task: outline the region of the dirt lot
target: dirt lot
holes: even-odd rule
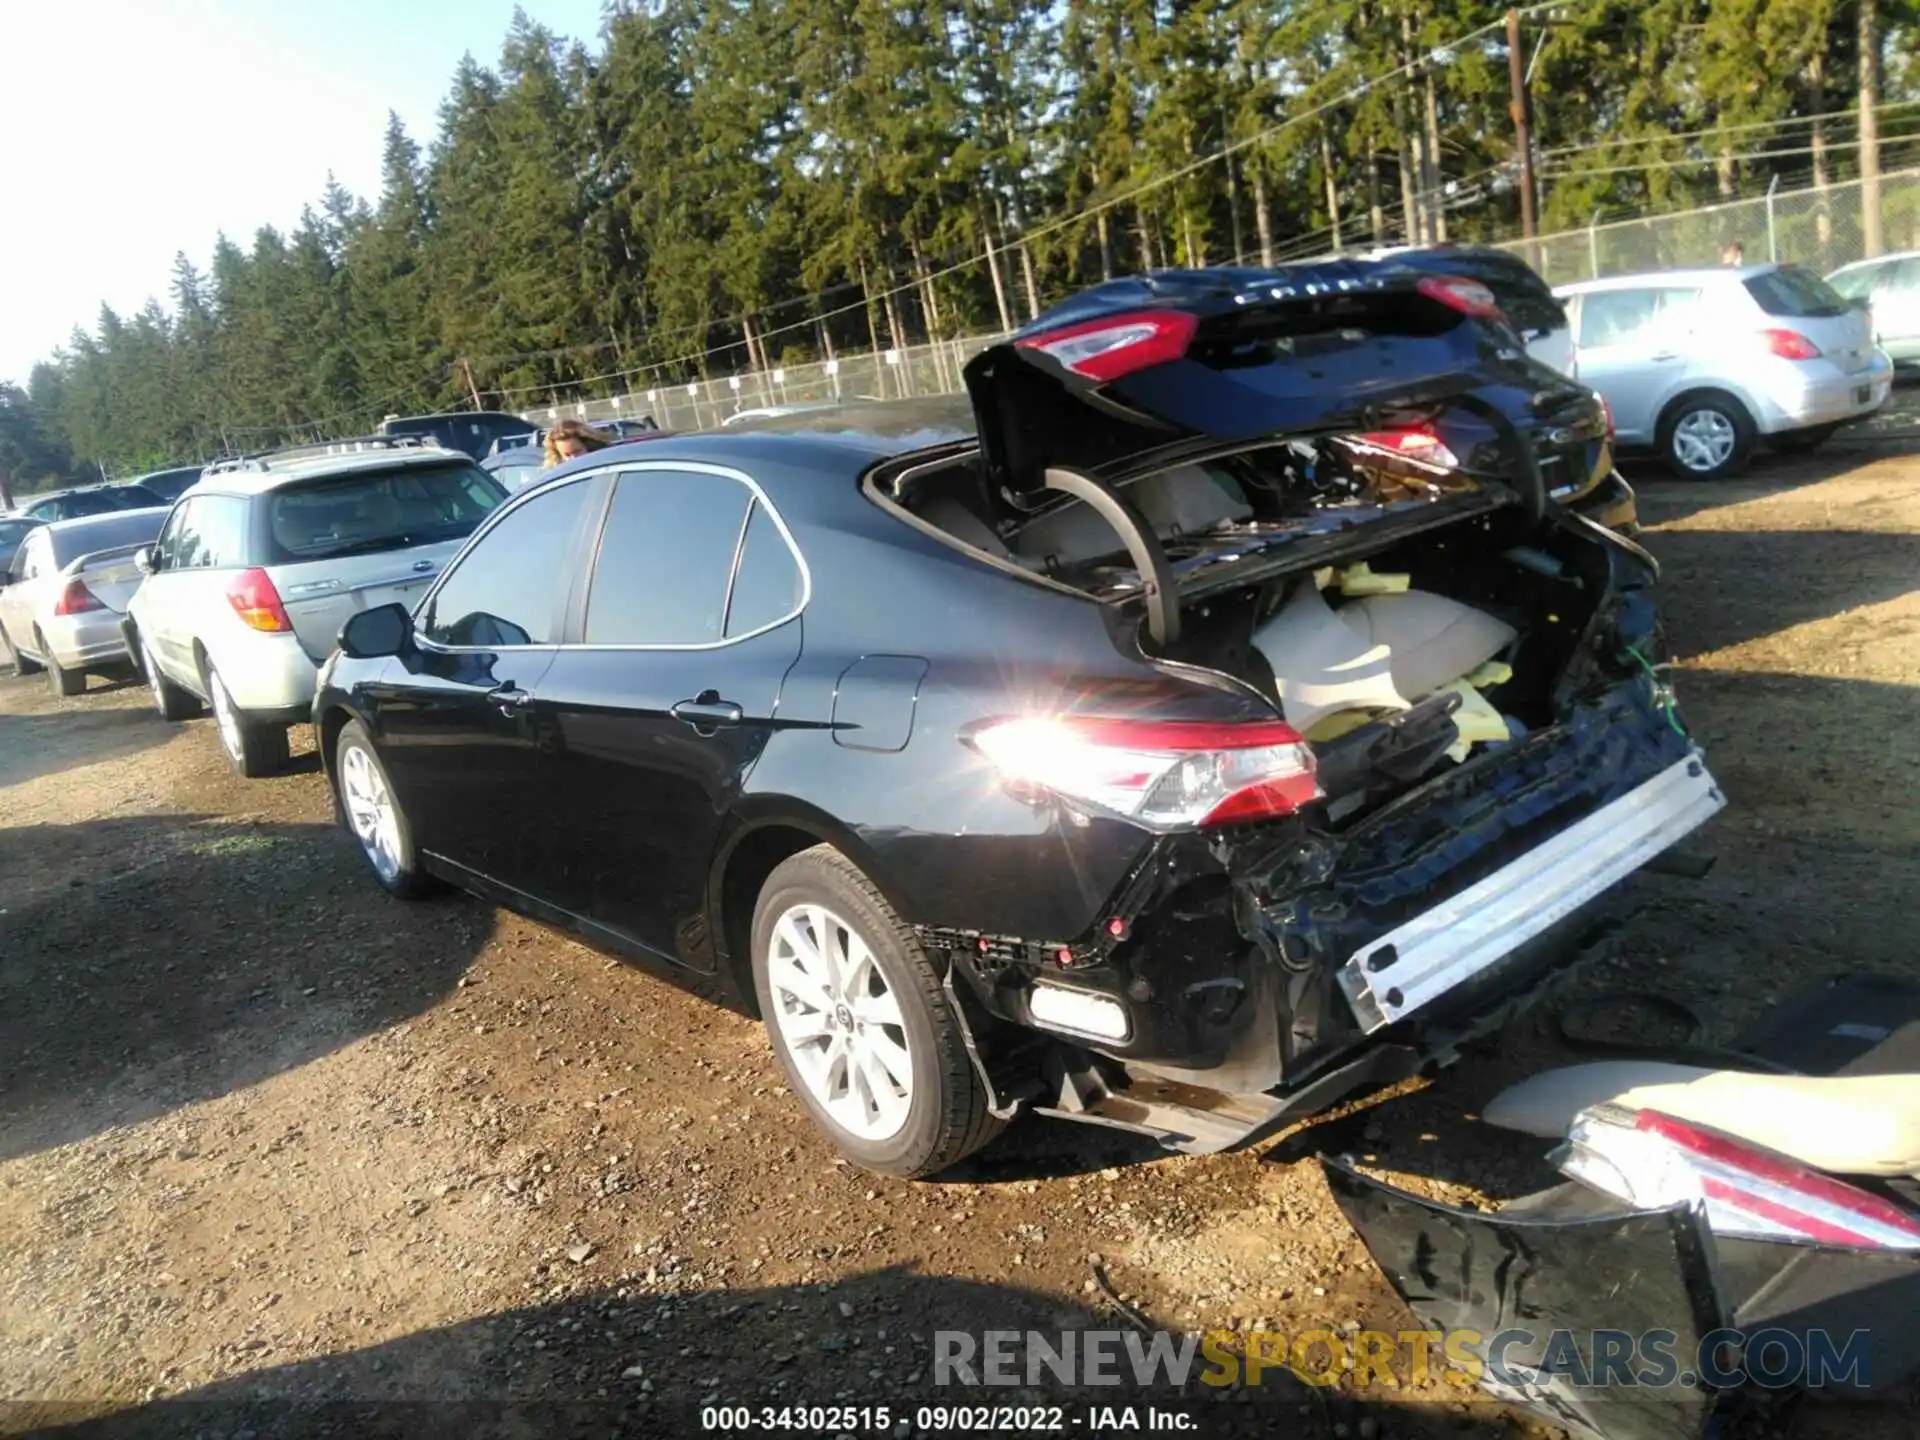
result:
[[[1562,1056],[1540,1016],[1491,1056],[1238,1155],[1164,1159],[1102,1132],[1028,1121],[944,1184],[880,1181],[840,1165],[788,1097],[757,1024],[697,1001],[538,926],[463,898],[407,907],[382,898],[336,831],[311,754],[286,778],[248,784],[229,775],[206,721],[165,727],[132,685],[57,702],[41,682],[5,677],[0,684],[0,1395],[0,1431],[108,1415],[115,1433],[359,1433],[399,1413],[414,1434],[441,1420],[468,1434],[621,1426],[629,1433],[682,1433],[698,1404],[933,1400],[926,1373],[933,1330],[1115,1325],[1089,1257],[1153,1323],[1173,1327],[1388,1328],[1409,1324],[1329,1200],[1312,1152],[1348,1150],[1430,1196],[1482,1203],[1547,1178],[1535,1152],[1475,1123],[1476,1108],[1502,1084]],[[1649,877],[1620,965],[1586,984],[1656,987],[1692,1001],[1724,1040],[1802,982],[1841,969],[1920,973],[1920,911],[1912,902],[1920,843],[1920,463],[1883,444],[1761,466],[1737,484],[1678,484],[1635,470],[1659,558],[1687,713],[1734,803],[1708,835],[1721,863],[1704,883]],[[1354,1396],[1271,1383],[1253,1395],[1172,1397],[1220,1434],[1234,1415],[1302,1435],[1543,1434],[1446,1385]],[[562,1411],[289,1408],[283,1403],[393,1400],[582,1402]],[[1823,1420],[1797,1433],[1910,1434],[1897,1413]],[[265,1402],[254,1411],[169,1407],[163,1400]]]

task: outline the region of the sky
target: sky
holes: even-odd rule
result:
[[[291,229],[303,205],[317,201],[330,171],[350,190],[371,200],[377,192],[386,113],[396,111],[423,150],[436,132],[438,106],[463,52],[494,66],[515,7],[514,0],[0,0],[0,137],[0,380],[25,384],[30,367],[65,342],[76,324],[93,330],[102,302],[126,316],[167,291],[176,252],[183,251],[204,271],[219,231],[246,247],[260,225]],[[598,45],[602,0],[522,0],[522,9],[551,30]]]

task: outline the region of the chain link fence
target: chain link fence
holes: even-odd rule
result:
[[[1775,193],[1685,212],[1606,223],[1526,241],[1502,241],[1498,247],[1526,258],[1550,285],[1665,269],[1716,265],[1728,244],[1739,243],[1745,262],[1795,262],[1823,274],[1866,256],[1859,181],[1855,181]],[[1884,243],[1887,252],[1920,247],[1920,169],[1890,173],[1881,178]]]
[[[1551,285],[1646,271],[1718,264],[1726,246],[1737,241],[1747,262],[1796,262],[1823,274],[1865,256],[1858,180],[1767,195],[1689,211],[1608,223],[1497,246],[1524,257]],[[835,358],[696,381],[657,385],[630,393],[525,410],[526,418],[541,425],[572,417],[593,421],[651,418],[662,430],[714,429],[732,415],[769,406],[949,394],[963,390],[962,367],[974,354],[1006,337],[997,332],[892,349],[841,354]],[[1889,173],[1881,178],[1885,250],[1920,249],[1920,168]]]

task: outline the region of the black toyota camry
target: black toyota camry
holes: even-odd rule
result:
[[[1082,294],[969,364],[966,397],[822,411],[600,451],[553,472],[500,507],[411,613],[393,605],[354,616],[324,672],[313,715],[342,817],[386,889],[409,897],[442,880],[495,899],[759,1014],[802,1102],[847,1156],[879,1172],[930,1175],[977,1148],[1022,1108],[1126,1127],[1192,1152],[1236,1145],[1343,1096],[1447,1060],[1606,939],[1610,890],[1723,804],[1665,684],[1647,554],[1550,499],[1611,464],[1604,411],[1592,393],[1526,358],[1481,286],[1361,261],[1276,270],[1155,274]]]

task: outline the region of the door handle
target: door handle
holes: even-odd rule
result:
[[[487,692],[487,699],[505,715],[512,716],[528,708],[533,702],[533,695],[511,682],[507,682]]]
[[[715,691],[705,691],[696,699],[679,701],[670,708],[673,717],[698,729],[736,726],[742,722],[744,712],[740,705],[720,699]]]

